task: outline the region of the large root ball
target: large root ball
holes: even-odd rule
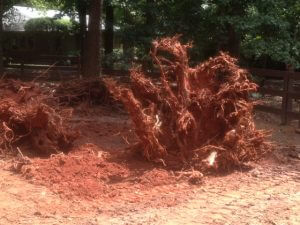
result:
[[[265,141],[266,131],[256,130],[252,116],[253,103],[249,99],[249,93],[257,90],[257,86],[247,79],[247,71],[238,67],[237,60],[222,52],[217,56],[206,61],[194,67],[189,66],[187,50],[192,46],[179,43],[179,36],[171,38],[166,38],[153,42],[153,47],[151,53],[154,62],[160,71],[160,82],[155,82],[145,76],[143,72],[138,69],[131,70],[131,88],[126,87],[111,79],[105,81],[108,88],[115,98],[122,101],[130,115],[135,127],[135,132],[140,141],[139,148],[148,160],[162,160],[166,163],[176,160],[178,162],[191,163],[202,168],[212,166],[224,169],[250,161],[259,159],[271,150],[270,144]]]

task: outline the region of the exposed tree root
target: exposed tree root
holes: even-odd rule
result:
[[[83,102],[87,102],[91,105],[102,104],[110,104],[113,100],[103,81],[99,78],[94,79],[76,79],[68,81],[63,82],[58,85],[53,96],[57,97],[60,104],[72,106],[77,105]]]
[[[41,153],[48,155],[62,151],[67,151],[77,136],[77,133],[73,131],[66,125],[66,121],[72,114],[72,112],[67,110],[59,111],[56,110],[46,103],[48,100],[52,101],[52,97],[44,94],[42,92],[34,83],[23,83],[19,81],[11,80],[0,80],[0,85],[1,89],[0,94],[0,148],[11,151],[16,149],[22,144],[27,144],[32,151],[38,151]]]
[[[248,98],[249,92],[256,91],[257,85],[247,80],[247,72],[237,66],[235,59],[224,53],[201,64],[193,68],[189,66],[187,51],[190,45],[182,45],[179,41],[179,36],[171,38],[165,38],[158,41],[154,41],[151,53],[154,62],[160,70],[160,83],[155,83],[144,75],[139,69],[132,69],[131,74],[131,87],[128,88],[111,79],[105,79],[107,87],[117,100],[121,100],[129,113],[135,126],[135,131],[140,141],[140,150],[148,160],[162,159],[166,164],[175,160],[179,162],[192,163],[194,167],[204,168],[213,167],[223,169],[240,165],[246,162],[256,160],[271,151],[270,144],[264,140],[268,132],[256,130],[252,116],[253,103]]]

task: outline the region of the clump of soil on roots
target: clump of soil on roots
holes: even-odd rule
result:
[[[135,127],[135,132],[140,141],[136,147],[150,161],[162,162],[164,164],[191,165],[195,168],[203,170],[212,167],[224,170],[238,166],[250,161],[256,161],[272,150],[269,144],[265,139],[267,132],[255,128],[252,116],[253,103],[249,99],[249,93],[256,91],[257,85],[248,80],[247,71],[238,67],[237,60],[222,52],[217,56],[194,67],[190,67],[187,52],[191,45],[184,45],[179,42],[179,35],[172,38],[165,38],[158,41],[154,41],[151,53],[154,62],[160,71],[160,83],[155,83],[138,68],[131,70],[131,87],[128,88],[111,79],[106,79],[106,85],[114,97],[122,102],[129,113]]]
[[[0,94],[0,148],[3,152],[8,153],[16,152],[16,148],[20,150],[21,146],[27,146],[27,149],[37,154],[48,155],[62,151],[66,151],[71,147],[73,142],[77,138],[77,133],[71,130],[66,123],[66,120],[71,117],[73,111],[67,110],[63,110],[59,111],[50,106],[48,103],[52,101],[51,96],[47,95],[40,90],[38,86],[33,83],[27,82],[29,83],[13,80],[0,80],[0,85],[1,89]]]

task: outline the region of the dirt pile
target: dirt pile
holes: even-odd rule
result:
[[[32,151],[38,151],[41,153],[48,155],[61,151],[65,151],[70,147],[77,136],[77,133],[71,130],[66,124],[66,120],[71,117],[73,111],[67,110],[56,110],[46,103],[52,101],[52,97],[44,94],[35,83],[29,83],[13,80],[0,80],[0,147],[5,151],[11,152],[18,147],[25,146]]]
[[[127,193],[132,193],[138,190],[145,190],[152,187],[174,182],[175,180],[167,171],[154,168],[152,164],[135,159],[132,155],[116,153],[111,155],[105,153],[95,145],[91,144],[86,144],[78,148],[74,149],[69,154],[57,154],[47,159],[35,159],[31,160],[31,164],[23,166],[20,171],[25,178],[29,179],[34,183],[46,186],[63,197],[72,198],[90,199],[100,198],[104,199],[119,198],[124,194],[124,199],[131,196]]]
[[[235,59],[224,53],[192,68],[189,64],[187,51],[192,45],[182,45],[179,41],[179,36],[162,39],[158,41],[154,41],[151,53],[154,62],[160,71],[160,83],[155,83],[144,75],[139,69],[132,69],[131,74],[131,87],[128,88],[111,79],[106,79],[106,85],[115,98],[122,101],[130,115],[135,127],[136,134],[140,141],[137,147],[148,160],[161,161],[164,165],[171,162],[192,164],[196,168],[202,169],[213,166],[223,170],[231,167],[240,165],[246,162],[256,160],[260,158],[271,150],[270,145],[265,140],[266,132],[256,129],[253,121],[252,114],[253,103],[248,98],[250,92],[256,91],[257,86],[247,79],[247,72],[237,66]]]
[[[79,104],[83,102],[87,102],[91,105],[106,104],[110,104],[115,100],[111,96],[104,83],[102,79],[98,78],[94,79],[76,79],[60,83],[56,88],[54,95],[62,105],[74,106]]]

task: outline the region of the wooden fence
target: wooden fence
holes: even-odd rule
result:
[[[276,108],[271,106],[261,105],[256,105],[256,109],[266,112],[277,114],[281,116],[281,121],[282,125],[287,124],[290,119],[295,119],[299,120],[299,129],[300,127],[300,112],[295,112],[292,108],[292,104],[291,104],[293,100],[300,100],[300,88],[295,86],[300,80],[300,72],[281,71],[277,70],[272,70],[253,68],[249,68],[248,70],[251,74],[268,79],[282,80],[282,86],[280,90],[273,88],[265,87],[263,86],[259,88],[259,92],[263,94],[267,94],[273,96],[278,96],[282,97],[281,108]]]
[[[259,90],[260,93],[269,95],[274,96],[278,96],[282,97],[281,103],[281,107],[279,108],[262,104],[256,106],[256,109],[266,112],[277,114],[281,116],[281,122],[283,125],[287,124],[289,120],[294,119],[299,120],[299,133],[300,131],[300,112],[293,111],[291,102],[294,100],[300,100],[300,72],[295,72],[275,70],[252,68],[248,68],[248,71],[253,75],[264,78],[268,80],[281,80],[281,88],[260,87]],[[75,72],[79,77],[80,73],[80,58],[78,57],[59,56],[51,55],[40,55],[30,54],[29,55],[27,51],[25,55],[6,55],[13,59],[7,67],[17,68],[21,68],[21,75],[24,71],[24,69],[35,69],[42,68],[46,69],[52,66],[54,70],[69,70]],[[129,71],[112,70],[108,69],[104,69],[102,74],[117,76],[129,76]],[[299,84],[298,90],[294,85],[298,82]],[[70,78],[60,76],[59,79]],[[68,65],[63,64],[68,61]],[[155,73],[154,76],[158,76]]]
[[[20,75],[23,76],[26,70],[41,70],[46,71],[50,70],[63,71],[72,71],[78,74],[80,73],[80,57],[74,56],[54,55],[36,54],[36,52],[25,51],[23,52],[20,51],[16,52],[11,51],[5,54],[5,68],[14,68],[20,70]]]

